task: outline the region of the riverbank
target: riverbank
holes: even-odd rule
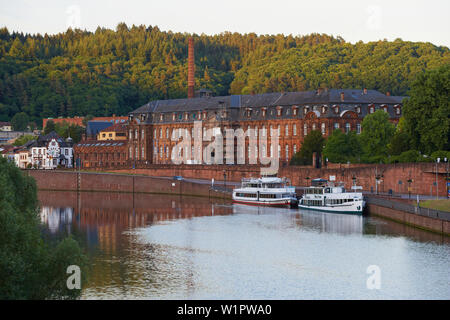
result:
[[[418,228],[432,232],[442,234],[446,236],[450,236],[450,212],[441,211],[428,208],[414,206],[407,202],[396,201],[391,199],[380,197],[373,195],[366,195],[367,210],[370,214]]]
[[[76,191],[81,192],[101,192],[157,194],[204,197],[226,199],[230,199],[233,185],[224,183],[215,183],[214,188],[208,180],[197,181],[190,179],[176,180],[171,177],[152,177],[147,175],[91,172],[57,171],[27,170],[27,174],[34,177],[40,190]],[[384,199],[373,195],[367,195],[367,209],[369,214],[378,216],[425,230],[445,235],[450,237],[450,213],[440,212],[430,209],[419,209],[405,202]]]

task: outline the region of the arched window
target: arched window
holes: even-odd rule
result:
[[[289,136],[289,125],[285,125],[285,136]]]
[[[286,159],[289,159],[289,145],[286,145],[285,152]]]
[[[293,135],[296,136],[297,134],[297,128],[296,124],[293,124]]]

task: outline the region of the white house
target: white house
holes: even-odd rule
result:
[[[68,168],[72,168],[73,164],[73,142],[70,137],[65,141],[53,131],[52,132],[44,136],[40,135],[37,140],[32,141],[29,147],[31,151],[31,163],[33,167],[40,169],[54,169],[60,166]]]

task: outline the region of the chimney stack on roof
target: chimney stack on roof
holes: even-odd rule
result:
[[[390,96],[390,92],[388,90],[386,93],[386,96]]]
[[[195,95],[195,74],[194,53],[194,42],[193,37],[189,38],[188,47],[188,98],[193,98]]]

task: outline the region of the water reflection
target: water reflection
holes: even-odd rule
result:
[[[224,200],[173,196],[107,193],[40,192],[41,218],[51,234],[73,234],[82,241],[92,257],[93,267],[89,281],[84,290],[83,298],[92,298],[199,299],[289,298],[293,299],[306,298],[450,298],[448,265],[450,261],[449,238],[376,218],[295,210],[233,205]],[[378,264],[384,271],[384,291],[376,292],[365,289],[366,269],[369,264]]]

